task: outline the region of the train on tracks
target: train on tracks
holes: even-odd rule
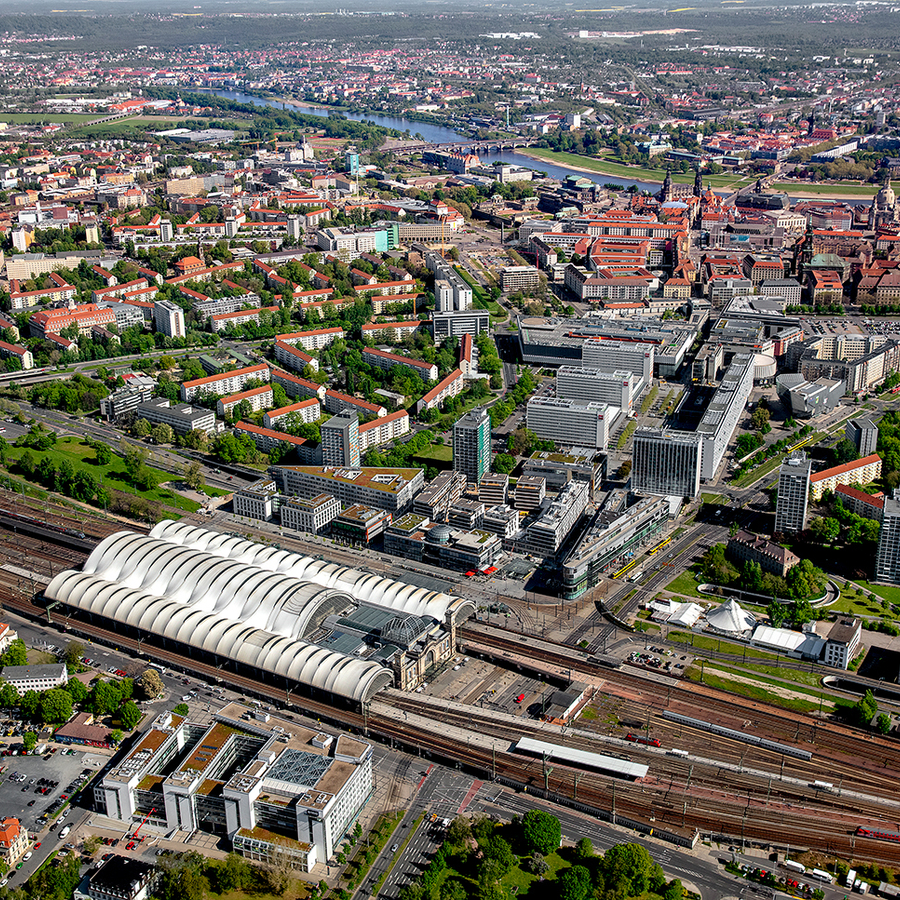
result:
[[[863,837],[878,840],[889,841],[895,843],[900,843],[900,832],[867,826],[859,826],[855,833],[857,837]]]
[[[661,747],[661,742],[657,739],[634,734],[629,732],[624,739],[628,741],[654,747]]]
[[[0,508],[0,519],[6,519],[46,531],[50,531],[62,535],[78,538],[84,541],[85,535],[83,531],[49,522],[44,521],[35,517]]]

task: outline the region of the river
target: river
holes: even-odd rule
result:
[[[435,143],[471,141],[471,137],[446,127],[393,116],[347,112],[329,108],[304,106],[296,103],[285,104],[281,102],[258,97],[237,91],[216,90],[207,92],[238,102],[291,110],[305,114],[326,117],[332,114],[338,114],[353,121],[367,121],[386,128],[421,136],[424,140]],[[619,177],[587,172],[533,159],[513,150],[479,154],[482,160],[488,164],[497,161],[545,172],[548,176],[561,180],[571,174],[576,174],[598,184],[614,183],[625,188],[635,186],[640,190],[655,192],[659,190],[659,183],[625,179]]]

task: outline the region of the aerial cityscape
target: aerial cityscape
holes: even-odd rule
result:
[[[900,898],[900,138],[900,7],[876,2],[752,5],[743,0],[585,9],[549,2],[325,7],[307,2],[50,5],[0,9],[0,900],[545,900],[848,900],[852,893]]]

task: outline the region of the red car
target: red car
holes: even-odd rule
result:
[[[34,844],[33,849],[39,849],[41,845],[41,842],[38,842]]]
[[[127,844],[126,849],[126,850],[130,850],[129,851],[134,849],[136,845],[134,841],[132,841]]]

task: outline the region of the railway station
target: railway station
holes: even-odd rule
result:
[[[362,704],[391,683],[411,690],[455,652],[457,624],[476,612],[471,601],[187,524],[164,520],[147,535],[124,530],[108,537],[95,548],[80,571],[67,570],[55,576],[43,592],[49,603],[61,605],[73,618],[103,625],[121,633],[289,690],[326,696],[342,703]]]

